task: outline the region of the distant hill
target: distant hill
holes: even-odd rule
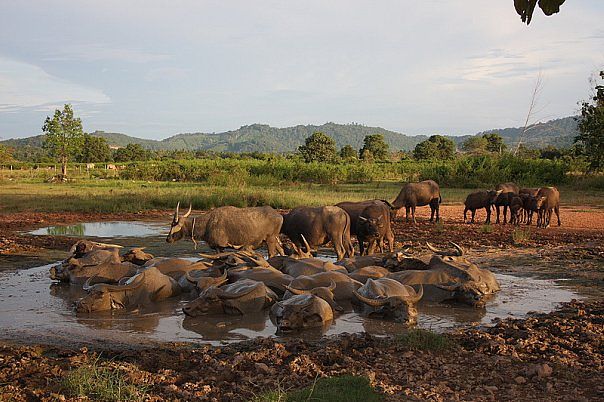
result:
[[[338,148],[348,144],[357,149],[362,147],[364,136],[372,134],[382,134],[392,150],[411,150],[420,142],[428,137],[423,135],[410,136],[378,127],[370,127],[358,124],[338,124],[329,122],[322,125],[300,125],[292,127],[278,128],[263,124],[255,124],[243,126],[238,129],[220,133],[187,133],[175,135],[160,141],[132,137],[125,134],[96,131],[90,134],[106,139],[111,146],[123,147],[130,143],[136,143],[152,150],[201,150],[239,152],[272,152],[279,153],[295,151],[312,132],[321,131],[335,139]],[[567,117],[538,124],[529,130],[523,141],[529,147],[540,148],[549,145],[560,147],[569,147],[577,133],[577,124],[573,117]],[[486,133],[499,133],[510,146],[516,144],[523,128],[505,128],[485,131],[474,135],[482,135]],[[12,147],[41,147],[43,140],[41,135],[26,138],[5,140],[0,142]],[[450,137],[459,145],[471,135]]]
[[[531,148],[543,148],[550,145],[560,148],[566,148],[572,145],[575,137],[579,134],[577,128],[577,122],[573,116],[551,120],[544,123],[540,123],[529,127],[522,139],[522,143]],[[493,129],[475,134],[480,135],[491,133],[497,133],[503,137],[505,143],[509,146],[516,146],[524,128],[513,128]],[[452,137],[459,145],[471,136],[460,136],[458,137]]]

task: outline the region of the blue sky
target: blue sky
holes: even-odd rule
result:
[[[51,1],[0,1],[0,139],[39,134],[44,118],[63,103],[72,102],[87,131],[104,130],[157,139],[184,132],[220,132],[257,122],[280,127],[302,124],[321,124],[328,121],[379,126],[409,134],[466,134],[497,127],[521,126],[524,122],[535,81],[540,73],[543,81],[535,120],[544,120],[576,114],[578,101],[589,96],[589,77],[604,67],[604,0],[568,0],[559,14],[546,18],[538,9],[530,26],[521,23],[511,0],[359,1]]]

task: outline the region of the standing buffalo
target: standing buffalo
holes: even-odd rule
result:
[[[511,192],[504,192],[498,195],[495,201],[494,205],[496,208],[496,223],[500,223],[500,207],[503,207],[503,224],[507,224],[507,211],[510,206],[512,199],[518,195],[516,193],[509,191]],[[511,216],[510,219],[511,221]]]
[[[191,217],[191,207],[183,216],[179,216],[179,203],[176,210],[166,242],[171,243],[183,239],[190,239],[196,244],[198,240],[206,242],[210,248],[221,250],[228,247],[251,247],[255,248],[260,247],[265,241],[270,257],[279,253],[283,254],[283,250],[278,241],[278,237],[283,221],[282,216],[269,206],[244,208],[229,206],[219,207],[201,216]]]
[[[476,210],[483,208],[486,210],[487,216],[485,223],[490,224],[491,207],[495,202],[497,198],[502,192],[502,190],[494,191],[496,190],[490,190],[488,191],[480,191],[469,194],[464,202],[465,206],[464,213],[464,222],[468,221],[467,220],[467,211],[472,211],[471,223],[474,223]]]
[[[522,221],[530,225],[532,220],[533,210],[531,207],[532,202],[534,201],[537,194],[540,188],[521,188],[519,191],[519,195],[522,200],[523,204],[523,208],[524,212]]]
[[[515,194],[519,194],[519,186],[512,182],[508,182],[506,183],[502,183],[497,185],[495,189],[496,191],[500,190],[504,193],[511,192]]]
[[[383,252],[383,243],[384,239],[388,241],[390,251],[394,251],[394,235],[391,228],[391,211],[392,207],[387,201],[379,200],[370,200],[358,202],[343,202],[335,205],[346,211],[350,217],[351,221],[351,234],[356,235],[359,242],[361,256],[365,254],[365,242],[369,243],[367,250],[368,254],[374,253],[375,245]]]
[[[538,219],[537,226],[545,228],[549,227],[552,214],[552,212],[555,212],[558,220],[558,226],[562,225],[561,224],[559,211],[560,195],[559,191],[554,187],[545,187],[540,189],[536,196],[538,209]]]
[[[523,207],[524,203],[522,198],[516,194],[511,200],[509,205],[510,211],[510,223],[516,226],[520,224],[522,216]]]
[[[281,228],[281,233],[287,235],[297,247],[302,248],[303,238],[307,240],[309,245],[312,247],[323,245],[331,241],[337,256],[338,260],[354,255],[354,249],[350,237],[350,233],[351,223],[349,215],[341,208],[336,206],[326,206],[322,207],[298,207],[292,210],[283,217],[283,224]]]
[[[406,212],[406,221],[409,222],[409,211],[411,208],[413,224],[416,224],[415,213],[416,206],[421,206],[430,205],[431,211],[430,223],[434,220],[435,213],[437,223],[439,219],[439,205],[442,200],[439,186],[434,180],[425,180],[425,181],[414,183],[405,183],[397,197],[392,204],[394,208],[399,209],[405,206]]]

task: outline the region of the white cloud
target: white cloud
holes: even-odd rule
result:
[[[86,43],[88,44],[79,44],[67,45],[58,50],[54,51],[52,55],[45,56],[45,60],[52,61],[78,60],[87,62],[104,61],[113,61],[133,63],[145,63],[165,60],[170,57],[165,54],[150,52],[134,48],[128,48],[112,47],[107,45]]]
[[[25,108],[32,108],[37,111],[49,111],[64,103],[86,103],[101,104],[110,102],[110,98],[99,89],[88,87],[50,75],[38,66],[6,58],[0,57],[0,112],[16,111]]]

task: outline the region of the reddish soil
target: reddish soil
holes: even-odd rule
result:
[[[316,378],[349,374],[366,376],[374,387],[388,400],[503,400],[594,401],[604,399],[604,302],[587,304],[572,301],[556,312],[520,320],[506,320],[489,329],[468,331],[448,335],[457,346],[442,352],[414,351],[395,339],[383,339],[362,335],[347,335],[311,342],[300,339],[286,342],[264,339],[222,347],[165,345],[157,348],[132,351],[104,351],[97,364],[124,373],[128,381],[142,388],[147,387],[146,400],[242,401],[278,387],[293,389],[311,385]],[[4,345],[0,349],[0,390],[4,398],[17,401],[38,400],[73,400],[61,384],[70,369],[88,365],[100,357],[96,351]]]

